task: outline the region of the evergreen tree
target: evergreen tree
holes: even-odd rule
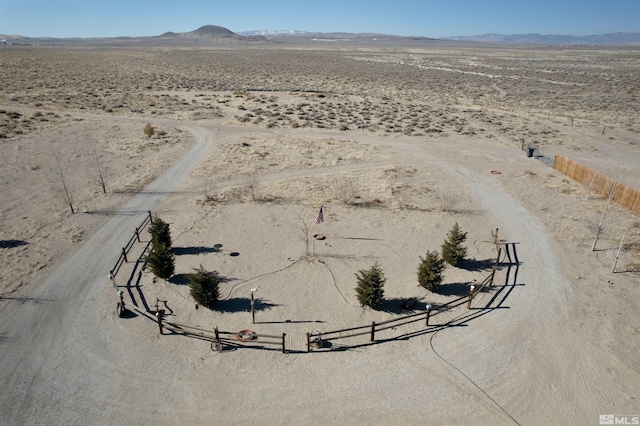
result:
[[[467,255],[467,248],[462,245],[466,240],[467,236],[467,232],[462,232],[457,221],[447,235],[447,238],[442,246],[442,258],[448,263],[453,266],[455,266]]]
[[[361,305],[364,306],[374,307],[378,305],[382,302],[384,294],[384,286],[386,279],[382,270],[376,263],[369,270],[360,270],[358,274],[356,274],[358,284],[356,288],[357,298]]]
[[[189,281],[190,293],[194,300],[203,306],[211,309],[213,306],[220,298],[219,287],[220,277],[216,271],[206,271],[201,264],[199,268],[194,268],[195,273],[187,274],[187,277]]]
[[[149,253],[146,257],[146,261],[154,275],[162,279],[168,279],[175,274],[175,257],[171,250],[171,248],[164,244],[158,244],[154,243]]]
[[[420,257],[421,262],[418,268],[418,281],[419,285],[431,292],[437,292],[442,282],[442,273],[445,267],[444,259],[442,259],[437,251],[427,251],[425,257]]]
[[[172,247],[172,241],[170,233],[170,229],[169,224],[165,222],[156,215],[154,217],[149,229],[152,239],[152,245],[165,245],[170,248]]]

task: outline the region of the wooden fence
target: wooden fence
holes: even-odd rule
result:
[[[375,321],[368,325],[359,326],[348,328],[323,332],[320,335],[306,332],[307,344],[307,352],[311,351],[312,347],[319,349],[323,347],[323,343],[338,340],[356,337],[366,335],[370,336],[369,341],[375,343],[375,337],[377,332],[420,321],[425,321],[425,328],[429,326],[430,317],[449,310],[466,303],[468,309],[470,309],[473,298],[483,290],[486,286],[492,286],[497,266],[497,261],[491,272],[480,284],[471,287],[468,295],[463,296],[441,305],[432,308],[428,306],[426,312],[421,312],[409,314],[401,317],[376,323]]]
[[[135,228],[135,233],[124,247],[122,248],[120,256],[116,262],[114,266],[110,271],[110,277],[112,281],[115,278],[120,268],[124,262],[128,262],[127,255],[135,243],[136,241],[140,243],[140,233],[148,224],[152,222],[152,215],[150,210],[142,223],[139,227]]]
[[[243,330],[236,332],[219,331],[217,327],[213,330],[207,330],[181,324],[163,321],[163,311],[157,311],[156,316],[161,335],[164,329],[180,334],[188,336],[192,336],[208,340],[214,343],[224,344],[237,346],[262,347],[265,345],[277,346],[281,348],[282,353],[286,353],[286,332],[281,335],[272,335],[258,334],[250,330]]]
[[[561,155],[556,155],[556,159],[554,164],[554,168],[570,178],[587,186],[592,190],[602,195],[607,196],[614,190],[614,192],[611,200],[640,216],[640,192],[632,188],[620,183],[585,166]]]

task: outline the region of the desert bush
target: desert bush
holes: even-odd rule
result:
[[[211,309],[220,297],[219,287],[220,277],[216,271],[206,271],[201,264],[199,268],[194,268],[195,273],[185,275],[189,281],[190,293],[196,302],[203,306]]]
[[[425,257],[420,257],[421,262],[418,268],[418,282],[420,286],[434,293],[438,291],[442,281],[442,273],[445,267],[445,263],[437,251],[427,251]]]
[[[439,209],[443,212],[456,212],[456,207],[459,203],[459,199],[457,194],[449,193],[443,193],[440,199]]]
[[[357,298],[362,306],[376,307],[383,301],[384,291],[384,286],[386,279],[382,270],[376,263],[369,270],[360,270],[356,275],[358,284],[355,290],[356,290]]]
[[[336,189],[336,195],[339,200],[345,204],[351,204],[356,197],[356,187],[351,179],[344,178],[344,179],[339,180],[335,187]]]
[[[144,134],[148,137],[150,137],[154,135],[155,134],[155,130],[153,126],[149,123],[147,123],[144,128]]]
[[[457,221],[447,235],[447,238],[441,247],[443,260],[455,267],[467,254],[467,248],[463,244],[466,240],[467,234],[466,232],[462,232]]]

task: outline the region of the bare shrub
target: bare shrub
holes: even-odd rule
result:
[[[74,198],[73,193],[66,180],[64,174],[60,161],[59,157],[57,152],[51,149],[50,153],[54,160],[55,164],[55,169],[53,170],[53,174],[56,175],[56,179],[53,179],[51,184],[52,186],[52,191],[60,198],[64,200],[70,209],[70,210],[73,215],[75,213],[74,202]]]
[[[313,222],[306,222],[301,214],[298,214],[298,223],[295,227],[296,232],[301,241],[305,242],[305,251],[304,255],[307,256],[309,255],[309,242],[311,237],[310,234],[310,229]]]
[[[202,178],[201,183],[201,188],[204,196],[207,201],[214,201],[215,199],[216,182],[213,176],[207,176]]]
[[[451,193],[445,193],[440,196],[440,202],[438,206],[439,210],[443,212],[455,213],[459,204],[460,200],[457,194]]]
[[[259,201],[256,195],[256,192],[260,182],[260,176],[256,173],[252,173],[247,175],[243,178],[243,183],[246,190],[251,196],[253,202]]]
[[[342,202],[347,205],[352,204],[357,194],[356,188],[352,180],[347,178],[344,178],[339,181],[335,187],[336,189],[336,197]]]

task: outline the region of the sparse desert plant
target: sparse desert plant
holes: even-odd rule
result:
[[[439,209],[443,212],[449,212],[451,213],[456,211],[456,208],[459,202],[459,199],[457,195],[452,193],[445,193],[440,196],[440,200]]]
[[[429,291],[436,293],[438,291],[443,279],[442,274],[445,268],[445,263],[437,251],[427,251],[425,257],[420,257],[421,262],[418,268],[418,281],[419,285]]]
[[[101,157],[96,143],[91,136],[87,136],[91,143],[91,151],[89,152],[89,156],[93,164],[92,168],[95,172],[91,174],[95,181],[101,188],[104,194],[107,194],[106,187],[106,171],[104,167],[101,162]]]
[[[215,197],[216,182],[213,176],[207,176],[202,178],[201,187],[206,200],[213,201]]]
[[[243,184],[247,191],[250,195],[253,202],[259,201],[256,195],[257,188],[259,187],[260,177],[257,173],[253,173],[246,175],[243,179]]]
[[[198,268],[194,268],[195,273],[185,274],[189,282],[190,293],[196,302],[205,307],[211,309],[220,298],[219,285],[220,279],[219,274],[215,271],[206,271],[201,264]]]
[[[379,305],[383,301],[384,295],[384,286],[386,279],[382,270],[376,263],[372,267],[367,270],[361,270],[356,274],[357,280],[356,294],[359,302],[362,306],[375,307]]]
[[[457,222],[456,222],[447,235],[447,238],[441,247],[443,260],[455,267],[467,254],[467,249],[463,244],[466,240],[467,236],[467,232],[462,232]]]
[[[73,192],[72,192],[68,185],[63,172],[59,157],[56,151],[51,148],[51,154],[54,160],[56,166],[55,173],[59,179],[55,181],[59,184],[53,186],[53,191],[61,198],[66,202],[69,207],[72,214],[75,213]]]
[[[345,204],[351,204],[356,196],[356,189],[352,179],[344,178],[339,180],[339,181],[335,187],[336,189],[336,195],[339,200]]]
[[[153,126],[149,123],[147,123],[144,128],[143,130],[145,135],[148,137],[150,137],[154,135],[155,134],[155,130]]]
[[[310,234],[311,222],[306,222],[304,218],[299,213],[298,218],[299,222],[295,229],[299,237],[305,244],[305,255],[308,256],[309,254],[309,248]]]

